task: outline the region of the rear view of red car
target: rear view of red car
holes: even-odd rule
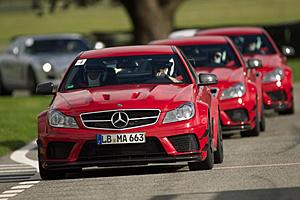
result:
[[[194,66],[197,73],[212,73],[217,75],[219,83],[211,88],[215,95],[219,100],[221,110],[220,115],[223,131],[241,131],[241,136],[255,136],[259,135],[260,131],[265,129],[265,121],[263,111],[261,85],[261,81],[256,76],[255,70],[259,67],[254,65],[258,60],[249,60],[248,67],[230,39],[223,36],[208,36],[206,37],[190,37],[155,41],[150,44],[157,44],[174,45],[180,48]]]
[[[246,59],[253,58],[261,59],[263,67],[258,69],[262,74],[264,101],[265,108],[273,108],[281,114],[294,114],[293,82],[293,76],[292,69],[287,65],[285,56],[292,55],[294,51],[290,46],[283,49],[283,55],[279,50],[270,36],[264,29],[256,27],[230,27],[228,28],[222,28],[210,29],[197,32],[196,36],[219,35],[224,35],[230,37]]]
[[[38,115],[38,156],[41,179],[48,179],[63,178],[67,172],[80,171],[86,167],[96,167],[142,165],[146,165],[150,163],[168,163],[183,162],[188,163],[190,170],[211,169],[215,163],[223,163],[223,150],[222,135],[219,120],[219,106],[218,101],[211,93],[208,85],[217,83],[216,75],[204,74],[197,75],[178,49],[170,46],[147,46],[116,47],[84,52],[75,59],[66,73],[57,91],[49,108]],[[37,94],[52,94],[53,83],[38,84]]]

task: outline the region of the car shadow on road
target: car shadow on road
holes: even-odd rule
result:
[[[150,199],[151,200],[161,200],[184,199],[201,199],[224,200],[298,200],[300,196],[300,187],[292,187],[290,188],[275,188],[265,189],[243,190],[239,190],[219,192],[206,192],[192,193],[172,194],[155,196]]]
[[[173,173],[178,173],[180,169],[181,169],[187,166],[182,164],[178,165],[179,164],[175,164],[173,165],[162,165],[154,166],[156,165],[150,166],[138,166],[118,167],[105,168],[91,169],[87,169],[82,171],[81,173],[67,174],[67,178],[90,178],[103,177],[124,176],[143,175],[152,174]]]

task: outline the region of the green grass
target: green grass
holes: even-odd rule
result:
[[[0,97],[0,156],[4,155],[8,152],[12,151],[24,145],[31,140],[36,137],[37,133],[37,114],[47,107],[49,104],[51,99],[49,97],[41,96],[36,96],[32,97]]]
[[[88,34],[94,31],[127,31],[132,29],[131,23],[126,12],[122,6],[113,6],[106,4],[99,4],[86,8],[81,8],[73,7],[67,10],[59,10],[54,14],[45,13],[42,17],[38,17],[35,11],[30,10],[28,6],[21,10],[20,7],[13,9],[8,6],[4,7],[0,5],[0,25],[1,29],[0,40],[0,49],[7,45],[9,40],[15,35],[64,32],[76,32]],[[175,23],[176,27],[189,27],[216,26],[232,24],[248,24],[255,25],[283,23],[298,20],[300,20],[299,10],[300,4],[300,0],[250,0],[211,0],[207,1],[201,0],[185,0],[179,8],[175,18]],[[20,1],[23,5],[25,1]]]
[[[294,77],[293,75],[294,82],[300,82],[300,59],[288,59],[288,65],[293,69],[293,73]]]

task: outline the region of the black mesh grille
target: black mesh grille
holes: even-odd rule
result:
[[[89,128],[110,129],[120,129],[131,128],[135,127],[148,125],[153,124],[158,120],[159,114],[159,110],[117,110],[113,111],[107,111],[95,113],[89,113],[80,115],[85,126]],[[114,114],[119,112],[125,113],[128,117],[128,122],[126,126],[118,127],[114,126],[112,122],[112,118]]]
[[[233,122],[247,122],[249,118],[248,119],[248,114],[247,110],[243,109],[234,109],[232,110],[226,110],[225,112],[228,116]]]
[[[48,144],[47,153],[47,157],[50,159],[64,159],[68,157],[74,145],[74,143],[72,142],[51,142]]]
[[[286,95],[284,91],[276,91],[272,92],[267,92],[268,96],[270,97],[272,101],[283,101],[287,100],[287,99]]]
[[[138,144],[121,144],[101,145],[97,145],[95,140],[89,141],[84,144],[81,151],[78,160],[80,161],[93,160],[97,160],[122,159],[126,158],[130,160],[130,158],[143,158],[159,156],[163,156],[167,155],[164,149],[158,139],[154,137],[146,137],[146,143]]]
[[[196,135],[192,134],[187,134],[183,135],[177,136],[168,137],[168,138],[172,144],[175,148],[177,152],[187,152],[195,150],[199,150],[199,146],[198,141]]]

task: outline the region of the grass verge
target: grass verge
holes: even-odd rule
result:
[[[51,100],[51,97],[39,96],[34,96],[32,97],[0,97],[0,156],[2,156],[9,152],[17,149],[21,147],[35,138],[37,134],[37,114],[47,107]]]

